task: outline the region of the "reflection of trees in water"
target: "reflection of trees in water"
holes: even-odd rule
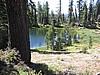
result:
[[[45,36],[44,35],[40,36],[42,35],[36,35],[30,34],[30,47],[33,48],[44,46],[45,46],[45,44],[44,40]]]
[[[46,45],[45,42],[44,38],[45,40],[45,35],[47,31],[47,29],[39,28],[34,28],[30,30],[30,47],[32,48],[41,47]],[[55,40],[57,40],[57,36],[61,34],[58,34],[63,30],[61,29],[57,29],[56,32],[58,33],[56,37],[55,36]],[[66,34],[65,41],[65,42],[68,41],[68,34]],[[77,33],[75,37],[76,37],[76,41],[77,40],[79,39],[79,35]],[[72,40],[73,40],[73,39],[72,38]]]
[[[41,28],[34,28],[30,30],[30,34],[35,35],[45,35],[47,31],[47,29]]]

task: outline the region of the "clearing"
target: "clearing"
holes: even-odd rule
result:
[[[31,61],[34,63],[44,63],[49,66],[47,67],[50,69],[51,69],[56,72],[56,74],[60,72],[66,71],[66,70],[75,72],[76,73],[84,73],[88,72],[93,74],[94,75],[99,72],[100,72],[100,45],[96,45],[98,46],[95,46],[91,49],[89,50],[89,54],[79,53],[73,53],[65,51],[59,51],[47,52],[43,53],[37,52],[32,52],[31,57]]]

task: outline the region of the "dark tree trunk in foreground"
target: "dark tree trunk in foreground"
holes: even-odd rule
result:
[[[20,53],[22,58],[25,62],[25,63],[29,63],[31,58],[30,55],[31,57],[30,53],[29,42],[29,34],[27,22],[27,0],[4,0],[6,1],[7,9],[9,23],[9,27],[11,36],[11,47],[14,48],[14,47],[18,49]]]

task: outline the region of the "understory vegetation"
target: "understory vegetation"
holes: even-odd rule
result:
[[[42,75],[42,71],[39,71],[37,74],[36,70],[34,70],[25,64],[25,63],[21,58],[21,57],[17,49],[13,48],[15,49],[11,49],[7,48],[6,49],[0,50],[0,75]]]

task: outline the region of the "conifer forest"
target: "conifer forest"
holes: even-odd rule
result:
[[[0,0],[0,75],[100,75],[100,0]]]

